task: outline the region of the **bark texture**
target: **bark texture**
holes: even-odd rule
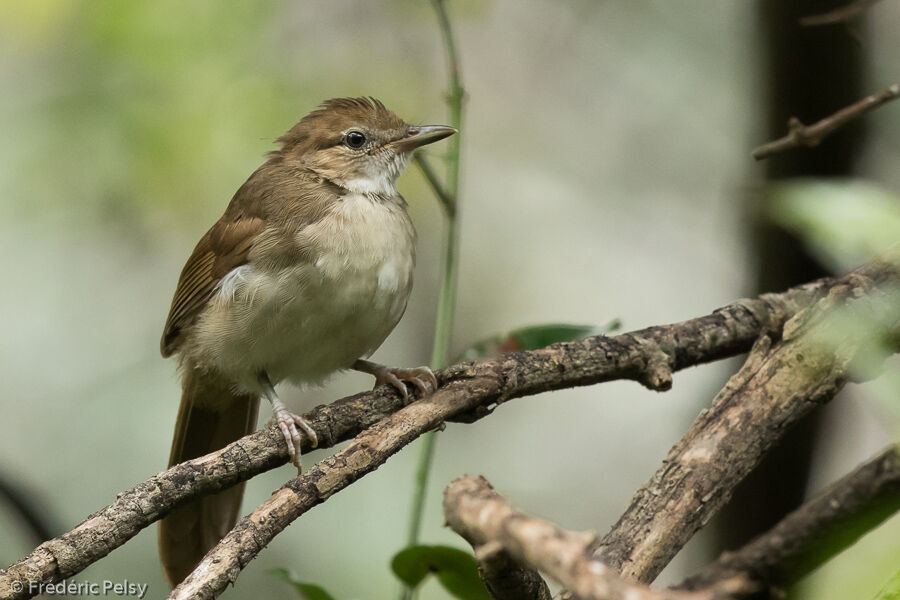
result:
[[[611,337],[598,336],[532,351],[510,353],[495,360],[456,365],[436,373],[443,387],[437,394],[406,407],[396,391],[387,386],[321,406],[305,415],[319,437],[319,447],[330,447],[363,432],[350,446],[286,485],[249,520],[245,519],[232,534],[249,541],[259,528],[261,534],[252,550],[243,549],[229,568],[244,566],[274,534],[297,516],[384,462],[390,455],[422,433],[449,421],[471,422],[489,414],[497,404],[510,399],[546,391],[619,379],[634,379],[655,390],[669,389],[672,371],[738,354],[749,349],[758,335],[781,330],[783,324],[804,307],[830,293],[862,284],[898,282],[897,269],[890,263],[873,262],[842,278],[827,278],[778,294],[766,294],[756,299],[740,301],[700,318]],[[30,554],[0,573],[0,598],[27,598],[30,582],[53,583],[79,572],[133,537],[139,531],[192,498],[219,491],[287,462],[288,456],[279,432],[267,428],[244,438],[215,453],[177,465],[118,495],[116,501],[94,514],[72,530],[41,545]]]
[[[744,576],[769,589],[789,584],[803,577],[900,509],[900,447],[892,446],[851,473],[836,482],[786,517],[774,527],[737,551],[724,553],[720,558],[683,582],[679,587],[686,589],[700,589],[737,576]]]
[[[551,600],[552,596],[546,583],[537,571],[519,563],[500,545],[486,544],[474,549],[479,574],[486,587],[494,600]]]
[[[853,22],[852,26],[804,27],[799,23],[802,18],[847,6],[847,0],[760,0],[753,4],[760,39],[756,47],[759,53],[760,75],[759,130],[754,136],[761,141],[780,137],[792,116],[807,124],[854,102],[866,93],[863,82],[871,44],[859,42],[865,38],[865,18]],[[766,183],[797,177],[852,177],[865,145],[865,118],[850,122],[827,138],[815,149],[801,148],[771,157],[762,165],[764,181],[758,187],[762,193],[746,193],[744,210],[749,223],[750,252],[757,264],[753,293],[776,291],[829,274],[798,236],[766,218],[763,204],[767,199]],[[780,519],[803,502],[820,422],[830,417],[826,411],[816,411],[795,427],[742,484],[711,528],[716,531],[720,549],[734,549],[772,526]]]
[[[866,336],[848,337],[839,349],[822,343],[821,332],[832,325],[833,309],[838,306],[865,311],[872,300],[867,294],[879,295],[874,281],[863,276],[831,290],[828,296],[787,322],[780,337],[775,333],[764,335],[755,345],[743,367],[728,382],[715,398],[710,409],[704,410],[686,435],[674,446],[653,478],[637,492],[624,514],[598,546],[596,557],[629,578],[644,582],[651,582],[682,547],[727,501],[737,485],[792,426],[818,406],[829,401],[846,384],[850,368],[857,354],[866,350]]]
[[[259,507],[243,519],[202,560],[191,575],[175,588],[169,596],[170,600],[200,600],[217,597],[229,583],[233,583],[244,567],[281,531],[295,519],[382,464],[392,455],[424,433],[438,427],[449,417],[474,408],[482,398],[496,398],[502,391],[502,380],[495,376],[480,375],[463,381],[452,382],[426,398],[413,403],[374,425],[359,435],[344,449],[315,465],[304,474],[288,482]]]
[[[670,590],[652,590],[647,586],[627,581],[613,570],[591,556],[590,548],[597,536],[591,532],[573,532],[560,529],[545,521],[529,517],[512,509],[501,495],[496,492],[485,478],[466,475],[453,481],[445,490],[443,508],[448,525],[477,548],[493,544],[501,547],[521,563],[529,565],[547,574],[583,600],[711,600],[732,598],[750,590],[740,578],[725,582],[717,582],[718,588],[689,592]],[[519,600],[537,596],[518,596]]]

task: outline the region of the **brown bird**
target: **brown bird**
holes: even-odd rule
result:
[[[275,392],[274,385],[284,380],[295,384],[316,383],[339,369],[354,369],[375,375],[377,384],[390,383],[407,396],[406,381],[427,393],[438,386],[429,368],[395,369],[364,360],[380,346],[404,313],[412,284],[416,233],[395,183],[414,149],[452,135],[456,130],[447,126],[410,126],[374,98],[341,98],[326,101],[277,140],[281,144],[238,190],[220,218],[201,239],[181,272],[160,345],[163,357],[178,354],[183,389],[169,461],[170,466],[216,450],[255,430],[259,397],[268,399],[293,463],[300,469],[301,430],[315,446],[316,434],[303,418],[288,411]],[[185,578],[209,549],[233,527],[238,517],[243,484],[176,509],[159,523],[159,548],[164,571],[173,587]]]

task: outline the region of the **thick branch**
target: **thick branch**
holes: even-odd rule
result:
[[[591,556],[590,547],[596,538],[594,533],[564,531],[549,523],[514,511],[484,478],[467,475],[454,480],[446,489],[444,496],[444,514],[448,525],[478,549],[498,545],[522,563],[533,567],[547,574],[583,600],[709,600],[734,597],[739,593],[754,592],[740,579],[718,583],[718,588],[689,592],[670,590],[652,590],[646,586],[628,581]]]
[[[651,582],[691,537],[726,503],[735,487],[790,427],[820,405],[830,400],[845,384],[852,361],[869,340],[863,335],[849,336],[838,350],[823,343],[820,334],[829,327],[834,307],[840,305],[862,310],[880,294],[871,281],[860,277],[832,290],[830,294],[786,323],[780,342],[768,334],[760,338],[741,369],[718,394],[710,409],[703,411],[690,430],[670,451],[662,467],[635,495],[625,513],[600,543],[596,556],[628,578],[644,582]]]
[[[784,518],[774,527],[735,552],[726,552],[716,561],[682,583],[679,587],[685,589],[701,589],[736,576],[744,576],[765,587],[781,587],[794,583],[854,542],[900,509],[900,447],[892,446],[873,459],[833,484]]]
[[[788,124],[789,130],[788,135],[753,149],[752,156],[757,160],[761,160],[781,152],[801,146],[816,147],[823,139],[848,122],[900,96],[900,84],[894,84],[879,92],[868,96],[811,125],[804,125],[797,117],[791,117]]]
[[[869,263],[844,278],[826,278],[777,294],[766,294],[757,299],[740,301],[699,318],[612,337],[597,336],[580,341],[558,344],[540,350],[512,353],[493,361],[455,365],[437,373],[443,385],[461,386],[469,396],[472,408],[447,420],[472,421],[489,414],[492,405],[508,399],[551,390],[618,379],[634,379],[656,389],[667,389],[671,382],[669,369],[677,370],[746,352],[762,332],[779,330],[784,322],[798,311],[833,288],[862,276],[878,282],[897,281],[897,272],[890,263]],[[193,498],[216,492],[287,462],[287,454],[279,434],[267,428],[246,437],[217,452],[180,464],[118,495],[115,502],[92,515],[73,530],[39,546],[31,554],[0,573],[0,598],[26,598],[29,582],[56,582],[79,572],[124,543],[177,506]],[[322,449],[351,438],[402,407],[402,401],[393,390],[385,386],[316,408],[305,416],[317,433]],[[487,394],[478,388],[479,377],[495,377],[504,382],[498,394]],[[13,592],[14,586],[22,585],[22,592]]]

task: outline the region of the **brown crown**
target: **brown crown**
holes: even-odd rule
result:
[[[281,154],[295,149],[301,152],[313,151],[339,143],[343,131],[352,126],[364,127],[370,130],[396,130],[406,128],[406,123],[375,98],[335,98],[324,101],[318,108],[307,115],[276,141],[281,144]]]

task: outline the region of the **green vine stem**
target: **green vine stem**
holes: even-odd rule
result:
[[[445,231],[442,280],[437,309],[434,340],[430,365],[435,369],[445,366],[448,360],[456,303],[459,253],[459,178],[461,135],[450,137],[447,158],[447,185],[443,186],[423,156],[417,156],[416,161],[441,203],[447,217]],[[446,99],[450,113],[450,125],[462,133],[464,89],[461,82],[459,61],[450,21],[447,14],[444,0],[432,0],[441,32],[449,69],[449,91]],[[414,487],[410,514],[407,545],[416,545],[419,540],[429,477],[435,451],[436,432],[431,432],[422,437],[419,459],[415,474]],[[405,588],[400,598],[411,598],[412,592]]]

